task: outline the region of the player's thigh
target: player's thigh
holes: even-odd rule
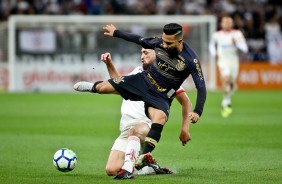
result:
[[[101,94],[119,94],[116,90],[109,82],[110,81],[104,81],[102,82],[98,84],[97,83],[96,90]]]
[[[234,63],[231,67],[231,82],[235,83],[238,77],[239,71],[239,63]]]
[[[166,123],[167,119],[167,118],[166,114],[162,110],[154,108],[155,107],[148,107],[148,111],[150,119],[151,119],[152,123],[156,123],[164,125]]]
[[[106,166],[106,173],[110,176],[116,175],[119,171],[123,165],[124,161],[125,153],[121,151],[115,150],[111,150]]]
[[[150,129],[149,125],[147,123],[143,122],[144,123],[140,123],[135,125],[131,128],[129,130],[128,135],[131,136],[137,136],[140,140],[141,143],[144,143],[146,135],[147,135]]]
[[[225,82],[230,80],[231,72],[230,66],[226,63],[224,62],[219,62],[218,65],[219,72],[221,79],[221,80]]]

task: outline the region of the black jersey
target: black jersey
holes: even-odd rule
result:
[[[155,63],[151,66],[144,72],[148,73],[147,77],[155,86],[161,92],[177,91],[186,78],[191,74],[198,92],[196,105],[194,111],[201,115],[205,101],[206,97],[206,90],[204,78],[201,68],[199,59],[195,52],[187,44],[183,42],[183,50],[175,57],[169,55],[163,47],[162,44],[163,42],[161,38],[144,38],[138,35],[130,33],[123,32],[119,30],[115,30],[114,35],[115,37],[119,37],[124,39],[135,43],[140,45],[144,48],[149,49],[154,49],[156,53],[156,59]]]
[[[141,45],[145,48],[151,48],[155,49],[156,57],[156,62],[152,66],[148,68],[148,73],[150,73],[154,79],[158,82],[159,85],[165,88],[172,88],[176,90],[180,87],[184,80],[191,74],[197,88],[201,88],[201,87],[205,86],[205,81],[201,69],[198,57],[194,51],[185,43],[183,43],[183,50],[179,54],[179,55],[175,57],[171,57],[162,46],[162,39],[158,38],[142,38]]]

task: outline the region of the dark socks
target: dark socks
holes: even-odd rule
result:
[[[96,93],[97,93],[96,87],[98,84],[104,82],[102,81],[99,81],[95,82],[91,90],[91,92]]]
[[[149,132],[146,138],[145,139],[145,143],[144,148],[142,152],[142,154],[147,154],[145,153],[151,152],[153,151],[156,145],[159,141],[161,137],[161,133],[163,128],[163,125],[155,123],[153,123]]]

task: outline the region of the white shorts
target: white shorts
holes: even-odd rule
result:
[[[152,124],[150,119],[146,118],[133,119],[129,117],[123,117],[120,122],[120,130],[121,134],[119,136],[115,141],[113,145],[111,150],[116,150],[120,151],[125,152],[127,147],[128,141],[128,131],[133,127],[136,125],[144,123],[148,125],[149,128],[151,128],[151,124]]]
[[[234,82],[235,82],[238,76],[239,68],[239,62],[235,61],[225,61],[219,60],[217,64],[219,69],[220,76],[223,77],[229,76],[231,77],[231,81]]]

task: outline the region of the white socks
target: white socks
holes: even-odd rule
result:
[[[146,166],[144,167],[138,171],[138,175],[144,175],[155,174],[155,172],[153,168],[148,166]]]
[[[222,101],[222,107],[226,107],[230,105],[231,105],[231,100],[232,92],[230,84],[229,86],[228,84],[225,88],[225,92],[224,97]]]
[[[124,166],[123,164],[122,169],[124,169],[128,171],[129,172],[133,172],[133,169],[135,165],[135,162],[139,154],[139,152],[141,148],[140,143],[140,139],[136,136],[132,136],[128,137],[128,143],[127,148],[125,153],[125,157]]]

